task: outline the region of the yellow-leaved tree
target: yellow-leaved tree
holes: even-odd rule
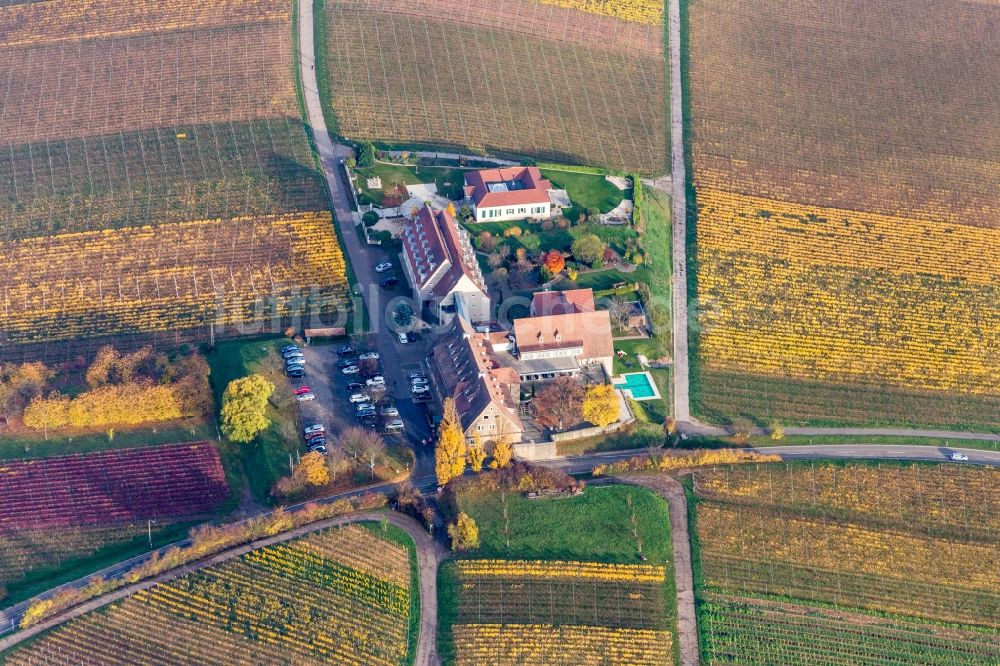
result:
[[[599,427],[604,427],[618,420],[619,414],[619,399],[612,386],[607,384],[597,384],[586,387],[584,395],[583,404],[583,419]]]
[[[446,398],[444,405],[444,414],[438,429],[438,440],[435,452],[435,469],[439,484],[443,485],[452,479],[462,474],[465,468],[467,451],[465,437],[453,398]]]
[[[448,526],[448,533],[451,540],[451,548],[456,551],[467,550],[478,547],[479,543],[479,531],[474,519],[462,511],[458,515],[455,521]]]
[[[473,441],[468,447],[467,458],[473,472],[478,473],[482,471],[484,461],[486,457],[486,453],[480,437],[478,433],[474,433]]]

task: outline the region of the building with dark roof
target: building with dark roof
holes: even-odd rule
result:
[[[478,222],[503,221],[531,218],[542,219],[552,216],[553,204],[549,193],[552,188],[551,182],[543,178],[538,167],[522,167],[518,166],[466,172],[464,193],[474,213],[474,219]]]
[[[509,443],[519,443],[525,430],[518,413],[518,404],[520,397],[520,381],[517,373],[510,368],[501,366],[488,336],[477,332],[461,317],[455,317],[444,335],[436,341],[430,365],[435,386],[442,399],[449,397],[454,399],[467,438],[471,441],[477,433],[485,443],[504,435]]]
[[[442,322],[453,313],[458,313],[474,324],[490,321],[491,307],[486,285],[467,232],[457,224],[449,210],[436,210],[428,204],[423,206],[416,217],[408,223],[401,237],[403,246],[404,270],[414,290],[414,300],[426,307]]]

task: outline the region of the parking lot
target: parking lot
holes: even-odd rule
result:
[[[425,453],[419,443],[431,434],[426,412],[420,403],[430,399],[430,392],[412,394],[409,375],[423,373],[422,363],[418,361],[403,362],[399,354],[394,354],[395,365],[389,365],[379,352],[380,359],[360,360],[357,354],[374,350],[360,349],[351,354],[339,355],[337,350],[348,343],[342,341],[329,344],[302,347],[306,376],[291,379],[293,388],[308,386],[315,399],[299,402],[300,422],[303,426],[316,423],[325,425],[327,436],[327,446],[331,446],[338,433],[350,426],[361,425],[383,433],[388,441],[410,442],[419,460]],[[371,408],[372,418],[358,418],[358,404],[370,405],[372,397],[378,399],[378,405]],[[346,359],[355,360],[360,371],[350,374],[343,372]],[[376,376],[382,376],[385,381],[380,390],[373,391],[369,383]],[[421,354],[417,344],[406,344],[409,358]],[[395,424],[389,428],[395,432],[385,432],[387,424]],[[351,403],[352,394],[357,402]],[[367,399],[362,403],[362,395]]]

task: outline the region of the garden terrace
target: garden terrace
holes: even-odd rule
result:
[[[227,495],[227,486],[219,457],[214,444],[204,442],[108,451],[89,454],[32,460],[11,460],[3,462],[3,473],[0,477],[0,530],[23,530],[126,523],[139,519],[165,519],[212,514],[220,505]]]
[[[663,172],[665,161],[664,71],[661,56],[625,53],[602,48],[603,39],[583,45],[548,39],[505,29],[472,26],[455,21],[376,11],[363,2],[328,2],[326,8],[326,61],[332,107],[342,134],[356,140],[368,139],[390,143],[451,145],[465,149],[533,155],[562,162],[591,164],[650,172]],[[510,67],[511,58],[531,61],[532,67]],[[632,100],[627,113],[613,101],[624,97]]]

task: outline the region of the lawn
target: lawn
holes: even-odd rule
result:
[[[606,213],[612,210],[625,198],[631,198],[631,192],[619,190],[617,186],[607,181],[603,175],[564,171],[546,168],[541,170],[542,176],[552,182],[554,188],[566,190],[573,204],[572,208],[565,211],[570,220],[576,220],[580,211],[597,207],[601,213]]]
[[[631,512],[627,503],[628,495],[632,496],[644,553],[654,563],[668,561],[671,552],[668,509],[665,501],[646,490],[624,486],[588,487],[582,496],[554,499],[528,499],[518,494],[509,494],[506,499],[510,520],[510,547],[505,545],[503,511],[499,494],[492,492],[470,492],[458,497],[459,509],[473,517],[479,526],[481,545],[471,556],[488,558],[574,560],[628,563],[638,563],[636,543],[630,526]]]
[[[223,440],[220,450],[230,480],[233,475],[230,471],[241,467],[253,496],[259,502],[267,504],[269,491],[276,480],[289,472],[288,466],[289,456],[299,451],[298,430],[295,406],[289,383],[283,372],[283,367],[278,350],[289,341],[284,338],[231,341],[221,343],[207,356],[212,370],[211,379],[217,405],[221,406],[223,390],[231,380],[255,373],[262,374],[275,384],[276,388],[267,408],[267,416],[272,423],[252,444],[239,444]]]
[[[357,175],[356,187],[362,191],[358,196],[360,204],[372,203],[382,205],[382,194],[392,192],[398,187],[433,182],[437,185],[438,191],[441,195],[453,200],[461,200],[463,196],[464,179],[462,175],[467,169],[451,167],[414,166],[381,162],[377,162],[374,167],[354,169]],[[376,176],[382,179],[382,189],[369,188],[366,182],[367,178]]]

